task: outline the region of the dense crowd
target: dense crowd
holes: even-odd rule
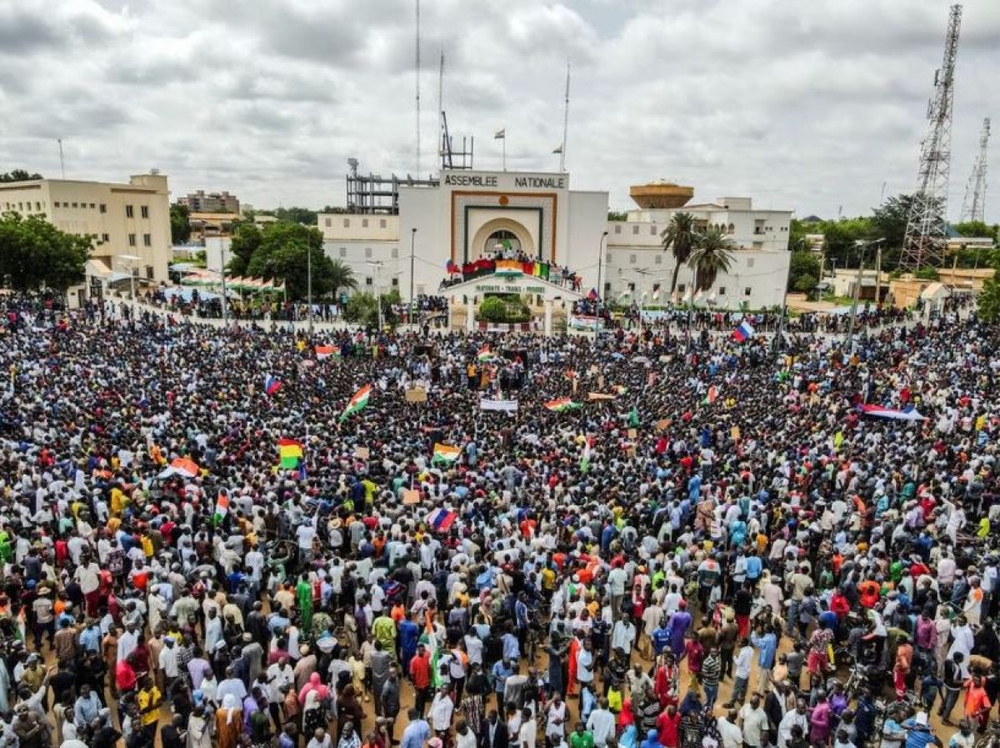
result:
[[[760,335],[740,344],[727,336],[697,336],[688,347],[665,335],[562,338],[336,333],[306,338],[254,328],[224,331],[146,312],[130,317],[59,312],[9,299],[0,362],[10,378],[0,408],[0,639],[0,748],[109,748],[122,738],[127,748],[264,748],[534,748],[538,743],[575,748],[831,748],[971,746],[989,721],[998,692],[996,524],[999,331],[954,313],[923,324],[874,328],[854,354],[837,337],[800,334],[789,354],[775,358]],[[882,405],[881,418],[863,414],[860,404]]]

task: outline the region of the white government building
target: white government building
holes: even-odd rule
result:
[[[671,252],[663,252],[661,234],[676,212],[691,212],[697,228],[718,227],[733,241],[735,262],[697,302],[721,309],[759,309],[783,304],[790,255],[787,251],[791,210],[755,210],[749,197],[723,197],[707,203],[686,204],[693,194],[692,188],[663,183],[632,187],[631,194],[638,207],[627,213],[626,221],[608,220],[609,193],[571,190],[568,173],[529,173],[442,169],[438,178],[416,183],[404,179],[348,176],[348,213],[321,214],[317,217],[327,254],[348,264],[355,272],[361,290],[386,292],[396,287],[404,301],[409,298],[412,248],[413,294],[446,295],[478,304],[487,292],[533,293],[545,302],[565,305],[598,287],[599,264],[604,299],[625,301],[643,299],[646,307],[668,304],[674,261]],[[519,250],[532,259],[568,269],[581,277],[579,292],[529,276],[493,282],[480,278],[440,289],[449,263],[462,266],[494,253],[500,247]],[[677,301],[690,289],[694,272],[685,264],[678,273]]]

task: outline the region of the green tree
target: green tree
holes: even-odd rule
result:
[[[1000,255],[994,256],[992,266],[995,271],[994,275],[984,281],[983,288],[977,299],[977,312],[980,318],[989,323],[995,323],[1000,320],[1000,272]]]
[[[695,293],[708,290],[713,286],[719,273],[728,272],[735,259],[733,252],[733,244],[723,231],[717,228],[710,228],[705,232],[698,235],[695,245],[687,261],[689,266],[695,271]]]
[[[317,212],[313,210],[295,206],[287,208],[279,208],[275,210],[273,214],[279,221],[313,226],[317,226]]]
[[[344,316],[347,321],[372,327],[378,327],[378,297],[368,292],[352,294],[345,305]],[[398,322],[398,316],[395,308],[402,303],[398,289],[392,289],[389,293],[381,294],[382,320],[385,325],[395,326]]]
[[[23,217],[16,213],[5,213],[0,219],[0,275],[8,279],[12,288],[23,291],[32,290],[44,286],[62,291],[70,286],[83,281],[85,268],[95,237],[68,234],[38,216]]]
[[[617,222],[623,222],[627,220],[627,212],[623,211],[617,211],[609,210],[607,216],[607,220]]]
[[[685,212],[680,212],[673,215],[667,228],[661,234],[663,251],[671,251],[675,261],[675,266],[672,274],[670,292],[671,296],[676,289],[678,276],[681,265],[688,261],[697,238],[692,214]]]
[[[789,242],[788,249],[794,252],[811,250],[813,242],[807,235],[822,233],[819,225],[814,223],[808,223],[800,219],[793,218],[790,223],[789,234]]]
[[[940,280],[940,274],[936,268],[930,266],[926,266],[920,268],[913,274],[915,278],[922,280],[936,281]]]
[[[334,214],[347,214],[352,212],[349,208],[340,206],[332,206],[328,205],[323,207],[319,213]]]
[[[180,245],[186,243],[189,239],[191,234],[190,215],[190,211],[188,206],[179,204],[170,204],[170,219],[172,243],[175,245]]]
[[[806,292],[813,289],[819,281],[821,273],[819,257],[813,252],[807,251],[795,251],[791,252],[788,280],[788,290]]]
[[[231,243],[230,247],[231,257],[227,267],[234,276],[246,276],[251,259],[263,241],[263,233],[259,226],[251,222],[240,221],[234,223],[231,235]]]
[[[37,180],[43,179],[42,175],[35,173],[30,173],[22,169],[15,169],[6,173],[0,173],[0,183],[6,183],[26,181]]]
[[[1000,225],[996,225],[990,226],[982,221],[970,221],[953,224],[952,228],[959,234],[964,237],[991,237],[996,243],[1000,230]]]
[[[824,221],[818,225],[824,235],[824,253],[838,268],[857,267],[861,259],[861,248],[857,242],[865,242],[882,234],[874,234],[871,219],[862,217],[832,221]]]
[[[331,293],[335,296],[343,289],[355,290],[358,284],[352,268],[340,259],[334,259],[330,261],[329,274],[329,282],[331,285]]]
[[[238,247],[234,236],[233,247],[234,259],[229,266],[232,273],[283,281],[289,297],[295,299],[307,298],[311,262],[312,298],[319,298],[333,292],[332,261],[324,252],[322,235],[317,228],[294,223],[279,222],[267,225],[260,233],[260,242],[253,251],[243,271],[237,270],[237,260],[242,258],[254,238],[253,232],[249,230],[247,246],[241,243]],[[239,234],[243,234],[247,229],[241,225]]]

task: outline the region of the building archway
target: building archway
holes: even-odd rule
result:
[[[480,227],[469,246],[472,253],[476,253],[469,260],[485,256],[492,256],[509,244],[512,251],[520,251],[529,256],[535,256],[537,252],[531,233],[521,224],[509,218],[504,217],[494,219],[487,222]],[[500,244],[500,249],[495,245]]]

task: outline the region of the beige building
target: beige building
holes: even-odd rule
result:
[[[171,258],[171,235],[169,213],[169,194],[167,177],[154,171],[148,174],[131,176],[128,183],[110,183],[57,179],[46,179],[0,184],[0,211],[41,215],[66,233],[94,236],[94,243],[91,258],[102,271],[132,272],[140,279],[159,282],[167,280],[168,265]]]
[[[178,204],[187,206],[192,213],[240,213],[240,203],[238,198],[227,191],[206,193],[203,189],[178,199]]]

